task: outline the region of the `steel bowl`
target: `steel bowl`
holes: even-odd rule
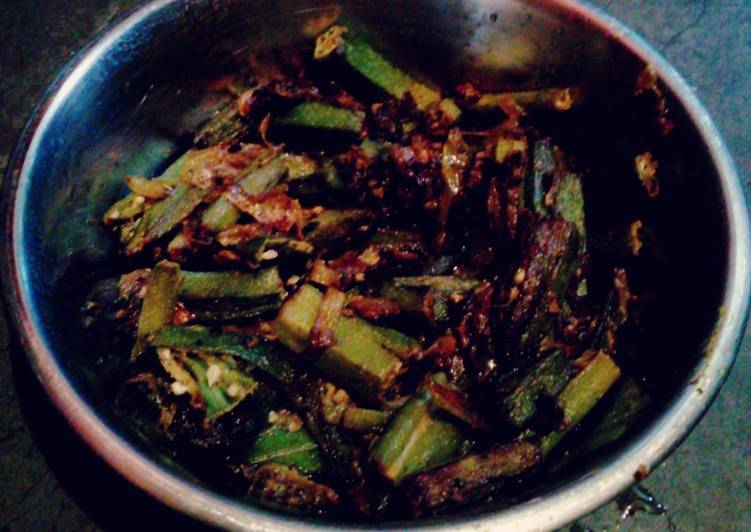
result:
[[[649,206],[623,204],[618,191],[630,177],[614,173],[589,186],[593,193],[589,200],[604,220],[609,209],[650,219],[658,228],[670,258],[661,297],[663,311],[644,335],[643,352],[664,375],[664,393],[651,416],[621,444],[506,507],[490,503],[462,515],[403,523],[379,523],[382,528],[424,527],[457,530],[540,530],[556,528],[604,504],[661,462],[684,438],[706,410],[729,372],[748,316],[750,277],[748,216],[739,179],[722,140],[703,106],[679,74],[631,30],[589,5],[571,0],[351,1],[338,5],[325,1],[276,2],[257,0],[157,0],[144,5],[102,33],[63,70],[36,110],[19,143],[4,184],[4,224],[1,253],[5,294],[16,327],[34,370],[53,401],[84,440],[117,471],[164,503],[215,526],[247,530],[310,529],[369,525],[296,518],[235,499],[200,481],[131,429],[115,412],[99,377],[106,369],[107,355],[81,343],[73,326],[63,287],[105,266],[115,252],[98,221],[105,207],[123,191],[121,177],[126,174],[152,175],[180,148],[180,134],[198,97],[189,82],[231,56],[295,42],[340,9],[362,20],[379,42],[390,43],[404,61],[418,66],[438,81],[448,83],[467,78],[483,86],[526,87],[586,80],[611,105],[603,110],[601,133],[613,143],[625,142],[617,122],[631,111],[615,98],[632,90],[633,74],[646,64],[653,65],[666,92],[675,129],[670,150],[661,156],[663,192]]]

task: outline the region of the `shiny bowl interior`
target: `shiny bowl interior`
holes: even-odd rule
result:
[[[31,120],[11,164],[4,191],[5,223],[2,245],[5,290],[17,328],[37,374],[58,407],[87,442],[123,475],[167,504],[218,526],[252,530],[350,525],[354,523],[302,520],[228,497],[191,474],[137,434],[114,413],[105,378],[107,354],[79,341],[66,304],[65,285],[107,268],[116,250],[98,222],[106,207],[123,192],[123,174],[153,175],[184,148],[184,131],[192,120],[189,111],[202,96],[188,82],[214,73],[227,59],[252,51],[263,51],[304,39],[313,22],[340,11],[362,20],[372,39],[445,86],[467,78],[486,89],[545,86],[585,80],[602,102],[585,126],[597,126],[593,150],[628,142],[629,129],[618,126],[630,110],[622,104],[633,87],[633,75],[647,63],[654,65],[667,92],[675,130],[670,150],[663,156],[662,194],[652,203],[629,201],[636,178],[595,156],[597,167],[585,182],[589,223],[604,227],[626,219],[644,218],[655,226],[669,258],[658,289],[661,312],[644,336],[642,349],[665,386],[652,415],[623,442],[525,496],[507,509],[491,503],[465,514],[433,520],[380,524],[389,527],[422,526],[492,530],[507,528],[551,529],[599,507],[657,464],[682,440],[710,403],[729,370],[745,323],[750,282],[748,219],[738,177],[711,120],[679,75],[634,34],[594,8],[570,0],[358,1],[336,4],[324,1],[276,2],[257,0],[158,0],[145,5],[106,31],[62,72]]]

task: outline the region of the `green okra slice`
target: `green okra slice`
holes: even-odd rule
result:
[[[194,137],[194,145],[200,148],[203,148],[239,139],[247,134],[249,130],[248,123],[243,120],[240,114],[236,98],[232,98],[230,101],[210,118],[196,133]]]
[[[601,351],[570,381],[557,397],[556,403],[563,415],[560,427],[542,438],[540,443],[541,451],[544,455],[549,454],[572,429],[579,424],[611,387],[617,382],[621,375],[621,370],[607,353]]]
[[[136,194],[130,193],[124,198],[118,201],[110,207],[103,217],[105,225],[106,224],[130,220],[140,215],[144,212],[146,202]],[[181,175],[185,164],[192,156],[192,152],[188,151],[171,164],[159,177],[153,178],[153,180],[166,187],[173,188],[179,184]]]
[[[339,26],[332,26],[328,31],[318,37],[314,54],[315,60],[324,60],[335,53],[339,56],[356,71],[386,93],[398,99],[403,99],[407,94],[411,95],[418,108],[424,110],[431,104],[441,102],[440,92],[421,83],[394,65],[382,55],[365,42],[349,34],[346,28]]]
[[[186,304],[191,313],[200,321],[220,322],[225,321],[246,320],[280,308],[284,288],[276,267],[261,270],[256,273],[245,273],[232,271],[222,272],[183,272],[183,281],[180,291],[180,296]]]
[[[591,433],[576,452],[583,454],[596,450],[617,440],[632,427],[635,425],[650,403],[650,397],[642,386],[632,378],[626,378],[617,388],[613,402],[604,418],[593,428]]]
[[[211,191],[191,186],[186,183],[179,183],[169,196],[150,206],[144,214],[134,233],[127,243],[125,248],[126,254],[131,255],[139,253],[150,243],[170,233],[175,227],[192,213],[209,193]]]
[[[137,338],[132,353],[132,359],[137,358],[143,351],[145,342],[149,336],[171,323],[177,301],[182,280],[180,268],[178,264],[166,261],[160,261],[150,273],[147,280],[146,289],[141,308],[137,328]]]
[[[197,383],[200,395],[206,407],[206,418],[210,421],[230,411],[257,388],[258,382],[251,376],[238,367],[234,359],[228,356],[213,356],[205,354],[186,353],[181,355],[183,367],[190,373]],[[159,355],[160,359],[166,354],[163,350]]]
[[[225,322],[246,322],[252,319],[268,315],[279,309],[280,303],[279,298],[252,301],[227,299],[205,300],[196,300],[191,302],[188,309],[197,323],[221,324]]]
[[[430,393],[422,392],[408,401],[394,416],[385,431],[372,450],[371,456],[381,474],[390,481],[397,485],[406,477],[441,465],[457,457],[465,447],[465,438],[456,426],[440,417],[432,408],[432,399]]]
[[[518,383],[501,401],[505,417],[508,422],[517,427],[522,427],[536,414],[537,410],[538,399],[542,393],[549,397],[556,397],[571,379],[574,373],[574,369],[569,363],[563,350],[556,349],[530,369],[526,375]]]
[[[391,416],[391,412],[349,406],[344,412],[339,423],[344,428],[357,432],[375,432],[386,424]]]
[[[275,323],[274,330],[282,344],[295,353],[302,353],[307,349],[310,333],[314,326],[323,295],[322,293],[309,285],[305,285],[292,296],[286,300],[280,311]]]
[[[258,465],[269,463],[278,463],[295,469],[306,475],[322,472],[323,464],[316,443],[307,432],[302,428],[293,431],[281,425],[272,425],[257,436],[247,455],[247,464]]]
[[[484,111],[491,111],[498,110],[500,105],[507,101],[513,102],[523,108],[530,109],[563,112],[571,109],[583,101],[583,91],[578,87],[572,87],[552,88],[522,91],[514,91],[484,94],[474,103],[470,106],[473,110]]]
[[[395,329],[377,326],[370,324],[364,320],[360,320],[365,324],[369,325],[372,332],[373,338],[377,340],[379,344],[389,351],[401,360],[408,360],[420,347],[419,343],[413,338]]]
[[[165,348],[196,353],[223,354],[235,356],[245,361],[284,384],[288,384],[294,380],[296,373],[292,365],[270,345],[260,343],[250,348],[241,336],[214,333],[205,327],[193,326],[186,327],[166,326],[153,333],[147,338],[148,344],[156,348]]]
[[[372,403],[377,403],[382,392],[392,384],[402,365],[397,353],[404,351],[407,341],[395,342],[396,336],[388,329],[378,327],[358,318],[340,316],[333,328],[333,343],[314,359],[313,365],[329,378]],[[275,321],[274,328],[280,342],[291,351],[300,354],[307,350],[311,332],[315,324],[323,296],[320,291],[309,285],[305,285],[294,295],[285,301]]]
[[[372,221],[375,219],[375,212],[364,209],[328,209],[309,222],[305,229],[305,240],[317,248],[323,248],[339,242],[353,232],[359,227]]]
[[[255,273],[247,273],[234,271],[216,272],[193,272],[183,271],[179,295],[187,299],[221,299],[225,298],[246,299],[260,299],[268,297],[280,297],[283,291],[283,284],[277,268],[273,267],[261,270]]]
[[[247,174],[239,179],[238,185],[250,196],[264,193],[279,184],[284,177],[287,167],[282,157],[277,157],[259,167],[255,164],[251,165]],[[215,233],[226,229],[237,222],[240,217],[240,212],[225,196],[221,196],[204,211],[201,217],[201,222],[203,226]]]
[[[424,295],[422,290],[416,288],[397,286],[392,280],[382,283],[379,291],[380,296],[396,302],[403,312],[418,313],[422,311],[422,304]]]
[[[381,394],[392,385],[402,366],[400,359],[386,347],[374,326],[358,318],[341,317],[334,328],[333,345],[327,349],[316,359],[314,366],[323,373],[372,404],[377,404]]]
[[[201,321],[218,321],[250,318],[279,308],[284,291],[283,283],[276,266],[249,273],[232,271],[220,272],[191,272],[183,271],[178,273],[179,288],[178,293],[179,299],[188,305],[189,311]]]
[[[365,118],[364,112],[342,108],[318,102],[307,102],[299,104],[283,115],[276,119],[276,123],[282,126],[338,131],[348,133],[359,134],[363,127]]]

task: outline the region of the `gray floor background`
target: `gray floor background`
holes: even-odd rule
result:
[[[12,341],[0,308],[0,531],[51,530],[121,530],[160,525],[195,530],[199,525],[174,515],[127,485],[87,451],[50,406]],[[593,0],[595,4],[637,30],[678,68],[704,101],[726,139],[748,191],[751,162],[751,0]],[[669,510],[668,515],[677,530],[751,530],[751,338],[748,330],[741,352],[728,381],[710,411],[683,445],[643,483]],[[15,142],[34,105],[58,70],[94,33],[139,2],[107,0],[0,0],[0,137],[0,171],[4,169]],[[581,520],[575,529],[616,530],[620,509],[614,502]],[[621,530],[669,530],[668,518],[640,514],[620,525]]]

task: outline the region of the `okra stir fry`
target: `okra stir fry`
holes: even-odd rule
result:
[[[222,489],[275,507],[320,515],[395,517],[435,515],[492,499],[510,501],[527,480],[551,475],[568,460],[613,442],[630,428],[649,401],[639,378],[619,362],[619,332],[639,304],[622,266],[597,271],[590,259],[594,243],[585,215],[584,168],[553,139],[537,130],[536,118],[573,112],[588,96],[576,86],[487,94],[468,82],[440,89],[399,67],[353,31],[336,25],[276,62],[255,58],[248,73],[226,82],[228,102],[195,132],[192,145],[157,177],[126,176],[130,193],[110,207],[102,221],[119,240],[126,269],[119,277],[98,282],[87,297],[83,319],[92,332],[108,319],[127,344],[130,359],[115,398],[117,407],[144,434],[198,474],[221,484]],[[638,219],[608,243],[639,256],[645,229]],[[655,164],[647,152],[633,173],[654,191]]]

